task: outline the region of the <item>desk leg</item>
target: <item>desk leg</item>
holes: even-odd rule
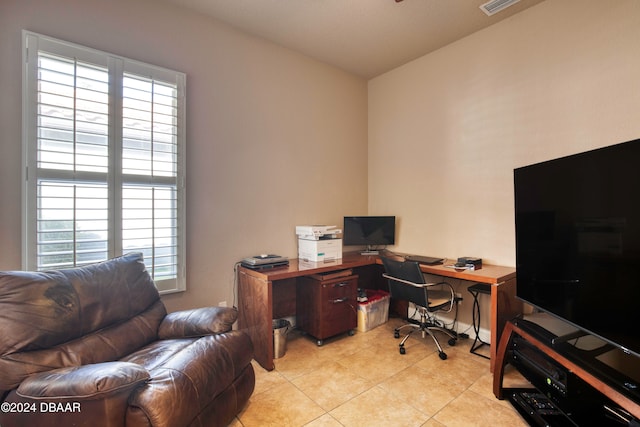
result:
[[[273,346],[272,323],[273,314],[272,295],[272,282],[258,279],[245,273],[240,271],[238,275],[238,295],[239,303],[238,328],[246,332],[251,338],[254,349],[254,359],[264,368],[272,371],[275,367],[273,360],[274,352]]]
[[[516,278],[491,286],[491,336],[490,371],[494,372],[498,347],[502,333],[508,321],[522,313],[523,307],[521,302],[516,299]]]

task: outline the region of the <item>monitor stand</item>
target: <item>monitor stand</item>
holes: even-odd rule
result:
[[[371,246],[367,246],[367,249],[361,252],[361,255],[378,255],[379,253],[379,251],[375,249],[374,250]]]

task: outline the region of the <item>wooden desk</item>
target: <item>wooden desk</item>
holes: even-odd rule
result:
[[[479,270],[457,270],[447,265],[454,265],[455,260],[445,260],[443,264],[431,266],[421,265],[421,270],[425,273],[464,280],[477,283],[483,283],[491,285],[491,291],[490,295],[491,301],[490,324],[491,343],[490,350],[490,372],[494,371],[498,342],[507,322],[522,313],[523,307],[521,302],[516,299],[516,270],[512,267],[485,265]]]
[[[238,298],[239,308],[238,327],[249,334],[253,342],[255,353],[255,360],[268,371],[274,369],[273,354],[273,340],[272,319],[296,315],[296,290],[297,278],[319,273],[352,268],[364,283],[371,281],[384,282],[381,276],[381,262],[378,256],[364,256],[357,253],[344,253],[342,259],[329,262],[308,262],[292,258],[288,266],[269,270],[257,271],[238,266]],[[491,370],[493,371],[496,347],[501,333],[506,322],[521,312],[521,305],[515,299],[515,268],[488,265],[477,271],[460,271],[441,265],[439,266],[421,266],[422,270],[426,273],[476,282],[492,284],[491,301]],[[368,286],[361,287],[374,287],[378,285]]]

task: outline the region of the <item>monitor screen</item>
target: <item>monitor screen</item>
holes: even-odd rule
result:
[[[395,244],[395,216],[345,216],[343,230],[343,244],[349,246],[365,245],[369,247]]]

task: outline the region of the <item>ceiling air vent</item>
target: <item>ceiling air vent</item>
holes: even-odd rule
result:
[[[516,3],[521,0],[492,0],[488,2],[481,5],[480,8],[486,15],[491,16]]]

